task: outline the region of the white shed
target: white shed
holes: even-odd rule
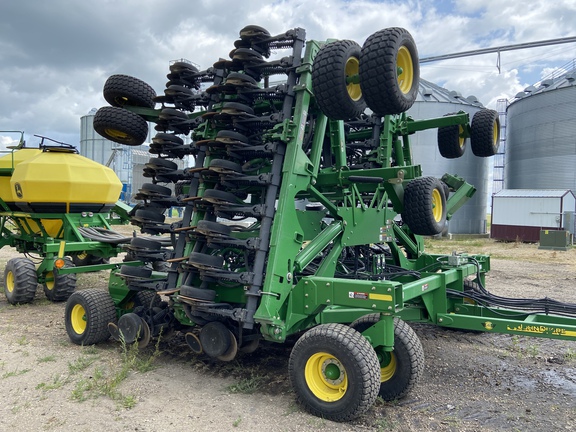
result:
[[[538,242],[541,230],[559,230],[564,229],[573,233],[574,212],[576,211],[576,198],[571,190],[541,190],[519,189],[504,189],[492,196],[492,216],[490,234],[491,238],[499,240],[515,241]]]

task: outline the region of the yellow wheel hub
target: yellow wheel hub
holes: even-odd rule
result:
[[[352,100],[357,101],[362,97],[362,93],[361,89],[360,84],[356,82],[359,72],[359,60],[354,57],[350,57],[347,61],[345,67],[345,72],[347,83],[347,90],[349,95]]]
[[[414,78],[414,67],[412,57],[409,50],[405,46],[401,46],[399,50],[397,56],[398,84],[400,89],[403,94],[406,94],[410,92],[413,86]]]
[[[125,139],[129,138],[129,135],[121,131],[119,131],[115,129],[105,129],[106,134],[114,138],[121,139]]]
[[[324,352],[320,352],[311,356],[308,360],[305,366],[305,380],[311,392],[319,399],[326,402],[334,402],[339,400],[345,395],[348,386],[347,375],[343,365],[332,355]]]
[[[493,144],[495,145],[498,143],[499,139],[499,125],[497,121],[495,121],[493,127]]]
[[[45,277],[46,277],[45,285],[48,290],[53,290],[55,285],[54,275],[53,272],[48,272]]]
[[[70,320],[73,331],[78,334],[82,334],[85,332],[87,325],[86,312],[84,308],[80,304],[76,304],[72,309],[70,316]]]
[[[432,210],[433,216],[436,222],[440,222],[442,218],[443,212],[443,206],[440,192],[438,189],[434,189],[432,193]]]
[[[396,372],[397,366],[397,362],[395,357],[393,353],[389,353],[389,361],[387,365],[381,367],[381,382],[385,382],[389,380],[393,377]]]
[[[459,125],[459,145],[461,148],[463,147],[465,142],[465,138],[463,137],[464,131],[464,130],[462,126],[463,125]]]
[[[7,291],[11,293],[14,291],[15,283],[14,276],[13,272],[9,271],[6,275],[6,287]]]

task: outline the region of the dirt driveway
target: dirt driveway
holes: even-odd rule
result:
[[[491,334],[473,334],[421,325],[413,325],[425,348],[426,368],[422,381],[406,399],[393,403],[377,402],[366,415],[351,423],[334,423],[307,414],[298,406],[288,381],[287,368],[290,345],[266,345],[252,354],[245,354],[230,363],[222,364],[201,356],[194,356],[179,334],[140,351],[109,342],[93,347],[82,347],[71,344],[64,329],[64,304],[49,303],[39,289],[36,300],[30,305],[10,306],[0,293],[0,430],[59,431],[223,431],[347,431],[378,430],[407,431],[576,430],[576,343],[571,342]],[[576,251],[561,252],[541,251],[534,245],[516,245],[480,242],[472,244],[432,244],[433,252],[448,248],[493,254],[492,269],[486,287],[495,294],[527,298],[549,297],[576,303]],[[80,275],[78,289],[107,287],[107,272]],[[0,269],[14,252],[5,248],[0,251]]]

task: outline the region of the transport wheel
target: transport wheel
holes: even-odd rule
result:
[[[114,303],[108,292],[98,289],[88,289],[73,293],[67,301],[65,311],[65,325],[67,333],[71,341],[78,345],[90,345],[106,341],[110,336],[108,328],[108,323],[116,323],[117,319],[115,307]]]
[[[452,125],[438,128],[437,138],[439,153],[445,158],[452,159],[461,157],[465,152],[466,140],[463,136],[464,131],[462,125]]]
[[[439,179],[432,177],[420,177],[409,182],[404,191],[404,210],[402,213],[402,219],[409,227],[414,234],[421,235],[436,235],[442,232],[446,223],[446,199],[444,187],[442,183]]]
[[[369,36],[362,48],[359,67],[360,83],[364,97],[369,108],[381,117],[388,114],[398,114],[406,111],[412,106],[416,99],[419,85],[419,65],[416,44],[408,31],[402,28],[395,27],[381,30]]]
[[[58,269],[53,269],[55,270],[46,273],[45,276],[46,280],[43,284],[43,289],[46,296],[51,302],[59,302],[67,300],[75,290],[77,277],[75,273],[61,274]],[[75,267],[75,266],[71,258],[65,257],[64,259],[66,268]]]
[[[380,385],[379,396],[388,401],[398,399],[403,397],[412,390],[422,376],[424,368],[424,352],[420,341],[410,326],[402,320],[394,318],[394,351],[388,352],[377,348],[376,352],[380,363]],[[351,323],[351,327],[361,333],[376,323],[379,319],[379,314],[368,314]]]
[[[498,151],[500,136],[500,124],[498,112],[494,110],[486,109],[482,109],[474,114],[471,126],[471,147],[474,154],[479,157],[489,157],[495,155]]]
[[[19,304],[30,303],[34,298],[38,284],[36,271],[34,263],[30,259],[21,257],[9,259],[5,268],[4,275],[4,291],[7,301],[11,304]]]
[[[115,107],[122,107],[126,105],[151,108],[154,108],[155,104],[154,100],[156,94],[153,88],[143,81],[134,77],[125,75],[118,74],[112,75],[106,80],[103,90],[103,95],[106,101],[111,105]]]
[[[131,146],[136,146],[141,144],[146,140],[148,132],[148,126],[145,120],[137,114],[122,108],[116,107],[101,107],[96,113],[93,120],[93,126],[95,131],[102,136],[114,142]]]
[[[346,120],[358,117],[363,113],[366,107],[359,81],[359,63],[361,48],[356,42],[349,40],[341,40],[324,45],[319,51],[315,58],[312,73],[312,85],[316,100],[322,111],[327,117],[337,120]]]
[[[355,330],[343,324],[323,324],[309,330],[297,341],[292,350],[289,361],[289,372],[291,381],[299,401],[308,411],[317,416],[334,421],[349,421],[367,411],[376,400],[380,381],[380,366],[375,351],[367,340]]]

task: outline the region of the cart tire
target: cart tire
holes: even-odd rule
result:
[[[97,256],[84,251],[82,252],[76,253],[71,256],[72,263],[77,267],[87,266],[88,265],[105,264],[109,263],[109,259],[107,258]]]
[[[346,120],[358,117],[364,112],[366,106],[359,83],[348,82],[348,79],[354,77],[358,80],[361,47],[355,42],[350,40],[341,40],[324,45],[319,51],[315,58],[312,73],[312,87],[318,104],[323,113],[328,117],[335,120]]]
[[[359,69],[362,92],[369,108],[381,117],[388,114],[399,114],[408,110],[414,103],[418,93],[420,72],[416,44],[408,31],[402,28],[395,27],[381,30],[369,36],[362,48]]]
[[[7,301],[11,304],[21,304],[30,303],[34,298],[38,286],[36,270],[34,264],[30,259],[21,257],[9,259],[5,268],[4,275],[4,291]]]
[[[419,235],[436,235],[442,232],[446,224],[446,200],[445,191],[442,183],[439,179],[432,177],[420,177],[409,182],[404,191],[404,210],[402,213],[402,219],[408,226],[413,233]]]
[[[390,401],[402,398],[411,391],[421,378],[424,368],[424,352],[420,341],[415,333],[407,323],[395,317],[394,322],[394,349],[391,353],[383,350],[376,349],[380,364],[380,385],[379,396],[386,401]],[[365,331],[379,320],[379,314],[368,314],[351,323],[351,327],[360,332]]]
[[[307,331],[296,343],[291,353],[289,363],[289,375],[298,400],[308,411],[317,416],[334,421],[346,421],[351,420],[367,411],[376,400],[380,381],[380,366],[375,351],[367,340],[355,330],[342,324],[324,324]]]
[[[465,153],[466,139],[462,136],[463,132],[463,125],[449,125],[451,126],[440,127],[438,128],[437,139],[439,152],[444,158],[453,159],[461,157]]]
[[[53,280],[43,282],[43,289],[46,296],[51,302],[61,302],[67,300],[72,294],[75,291],[77,278],[75,273],[63,274],[59,273],[58,269],[53,269],[55,270],[46,273],[45,277]],[[64,259],[66,268],[75,267],[75,266],[71,258],[65,257]]]
[[[137,146],[142,144],[146,140],[148,133],[148,126],[146,121],[138,115],[125,109],[117,107],[101,107],[96,113],[93,120],[93,126],[95,131],[102,136],[114,142],[131,146]]]
[[[71,341],[78,345],[90,345],[99,343],[107,340],[110,336],[108,328],[108,323],[117,323],[117,317],[114,303],[108,292],[98,289],[89,289],[73,293],[67,301],[65,311],[65,325],[67,333]]]
[[[482,109],[474,114],[471,126],[471,147],[474,154],[479,157],[489,157],[495,155],[498,150],[500,138],[500,124],[498,112],[494,110],[486,109]]]
[[[122,107],[126,105],[151,108],[155,106],[154,98],[156,97],[156,93],[153,88],[143,81],[134,77],[125,75],[117,74],[119,75],[111,75],[106,81],[103,90],[103,95],[106,101],[113,107]]]
[[[159,295],[157,295],[155,291],[144,290],[137,292],[133,299],[134,308],[138,307],[142,307],[147,310],[154,307],[158,307],[161,303],[161,299]]]

